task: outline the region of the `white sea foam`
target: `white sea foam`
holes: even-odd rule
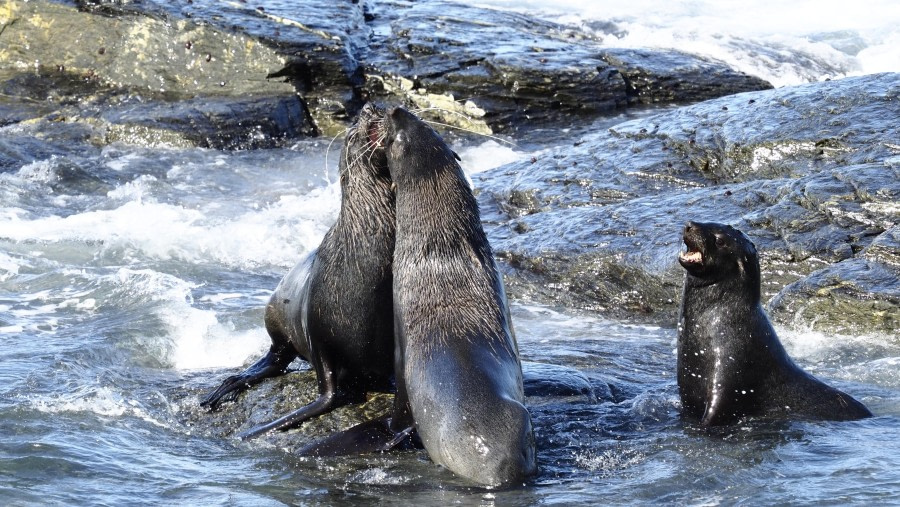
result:
[[[557,22],[579,26],[602,37],[603,44],[613,47],[644,47],[676,49],[725,61],[738,69],[765,79],[777,86],[789,85],[841,76],[900,70],[900,3],[892,0],[866,0],[852,4],[835,0],[784,2],[773,0],[750,0],[738,2],[718,2],[710,0],[678,0],[667,2],[644,0],[625,2],[586,0],[479,0],[478,5],[535,14]],[[608,21],[615,23],[617,31],[591,22]]]
[[[869,334],[849,335],[780,326],[776,326],[779,338],[791,356],[810,362],[818,362],[826,360],[835,355],[841,354],[843,350],[853,350],[857,351],[887,344],[890,340],[885,336],[875,333]],[[865,356],[859,358],[865,361]]]
[[[19,270],[22,266],[22,260],[14,258],[0,251],[0,282],[5,281],[18,274]]]
[[[161,427],[166,426],[148,414],[137,401],[127,399],[120,393],[108,387],[82,387],[68,393],[58,395],[34,397],[27,401],[30,407],[41,412],[53,414],[68,413],[92,413],[102,417],[117,418],[128,416],[136,417]]]
[[[121,267],[112,277],[125,293],[130,294],[130,298],[151,307],[166,327],[166,339],[160,339],[146,350],[150,353],[158,355],[157,359],[177,369],[196,369],[220,367],[237,367],[243,365],[249,358],[260,355],[270,342],[262,326],[252,330],[236,330],[233,324],[220,322],[214,311],[194,307],[191,292],[195,285],[170,274],[147,270],[135,270]]]
[[[588,451],[576,453],[574,456],[576,465],[591,472],[597,473],[601,476],[605,477],[620,474],[625,470],[629,468],[637,465],[644,461],[645,455],[630,449],[615,449],[601,452]]]
[[[215,216],[214,209],[206,210],[190,209],[183,206],[159,202],[143,197],[144,193],[135,187],[119,193],[136,198],[114,209],[90,211],[66,216],[49,216],[29,219],[23,210],[7,209],[4,213],[4,237],[17,241],[61,242],[66,241],[89,241],[101,243],[103,249],[137,250],[136,255],[162,259],[176,259],[191,262],[217,262],[230,267],[251,268],[262,265],[291,266],[306,253],[316,247],[336,215],[338,207],[337,186],[331,185],[303,196],[285,195],[276,202],[258,209],[249,209],[236,216]]]
[[[488,140],[480,144],[462,147],[457,150],[462,160],[461,165],[467,174],[476,174],[503,165],[520,160],[526,156],[524,152],[517,151],[511,146],[501,144],[493,140]]]

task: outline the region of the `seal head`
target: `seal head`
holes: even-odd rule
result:
[[[689,276],[695,279],[693,283],[710,284],[725,280],[734,280],[750,286],[758,285],[760,280],[759,260],[755,246],[745,234],[729,225],[689,222],[684,226],[683,239],[687,249],[679,253],[678,260]]]

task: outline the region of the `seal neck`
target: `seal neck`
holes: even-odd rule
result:
[[[760,285],[758,281],[747,280],[739,278],[721,278],[717,279],[696,277],[686,272],[684,284],[683,302],[701,306],[710,306],[727,302],[751,306],[760,305]]]
[[[455,245],[465,243],[473,246],[475,254],[484,262],[492,257],[492,252],[482,227],[478,205],[466,180],[457,164],[453,164],[426,177],[414,178],[398,183],[396,204],[397,222],[403,224],[404,229],[413,233],[417,244],[424,247],[454,252],[459,250]]]

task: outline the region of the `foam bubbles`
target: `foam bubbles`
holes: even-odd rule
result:
[[[514,148],[508,145],[503,145],[494,140],[488,140],[478,145],[463,147],[458,150],[461,160],[461,165],[467,174],[476,174],[503,165],[520,160],[526,156],[525,154],[514,150]]]
[[[12,257],[0,251],[0,282],[6,281],[19,273],[19,270],[22,265],[22,261]]]
[[[644,456],[640,453],[629,449],[615,449],[597,453],[593,452],[585,452],[574,454],[575,462],[578,467],[597,473],[602,477],[608,477],[620,473],[624,470],[639,464],[644,460]]]
[[[119,418],[127,416],[133,416],[161,427],[165,425],[149,415],[140,405],[137,401],[127,399],[120,393],[108,387],[82,387],[72,392],[58,395],[29,398],[28,405],[32,408],[41,412],[52,414],[71,413],[89,413],[108,418]]]
[[[191,292],[195,285],[172,275],[149,270],[137,270],[121,268],[112,276],[117,282],[122,293],[135,303],[152,308],[164,326],[165,337],[144,339],[153,341],[144,348],[164,364],[176,369],[186,370],[210,368],[239,367],[252,358],[261,354],[269,343],[260,318],[260,327],[250,330],[237,330],[233,324],[220,322],[214,311],[193,307]]]

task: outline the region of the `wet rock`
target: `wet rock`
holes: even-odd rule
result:
[[[3,34],[5,45],[0,54],[2,87],[5,94],[21,104],[11,121],[51,116],[54,121],[82,122],[97,130],[91,140],[100,144],[117,141],[148,145],[198,146],[220,148],[247,148],[271,146],[316,131],[308,113],[291,83],[265,77],[284,67],[286,59],[270,47],[246,35],[219,30],[207,24],[130,12],[136,4],[116,2],[95,5],[101,14],[80,11],[68,5],[51,2],[10,2]],[[113,8],[126,10],[111,16]]]
[[[141,3],[108,3],[109,8],[100,15],[78,10],[68,4],[37,0],[29,2],[9,2],[9,11],[5,13],[6,27],[2,35],[5,44],[0,60],[5,68],[32,69],[42,67],[62,69],[75,74],[88,75],[99,83],[150,95],[171,98],[189,98],[208,95],[222,96],[290,95],[294,93],[293,87],[277,80],[268,80],[265,76],[284,67],[285,59],[270,47],[246,35],[220,30],[210,24],[133,12]],[[124,10],[113,17],[112,7],[120,5]]]
[[[299,94],[310,115],[310,122],[316,133],[331,136],[343,131],[362,103],[357,90],[363,78],[354,47],[369,33],[365,25],[364,6],[357,2],[345,1],[325,2],[309,1],[274,3],[261,10],[251,3],[196,0],[189,2],[171,2],[167,0],[145,0],[141,2],[93,1],[78,0],[77,4],[87,11],[106,16],[160,19],[179,25],[203,27],[222,36],[219,49],[226,54],[258,50],[262,52],[252,65],[237,69],[239,78],[250,76],[257,82],[269,86],[245,89],[241,82],[235,82],[226,75],[210,81],[222,89],[210,91],[215,95],[239,96],[247,93],[269,95],[272,88]],[[222,60],[211,48],[195,37],[181,36],[178,41],[184,51],[194,54],[208,66]],[[242,64],[237,58],[231,58],[228,63]],[[187,75],[182,79],[190,82],[191,76]]]
[[[812,273],[808,276],[784,287],[768,305],[775,317],[787,322],[814,323],[840,332],[858,334],[873,331],[894,331],[900,326],[900,283],[900,225],[893,225],[874,239],[863,251],[861,255],[828,266]],[[893,196],[893,215],[895,219],[900,215],[900,210],[897,206],[900,196],[895,185]]]
[[[215,412],[199,407],[199,401],[205,393],[213,389],[228,373],[222,371],[217,375],[208,374],[185,383],[188,387],[171,394],[179,408],[175,414],[180,425],[190,428],[196,428],[215,437],[235,437],[238,433],[282,416],[314,400],[318,392],[314,371],[305,369],[267,380],[238,395],[235,400],[223,403]],[[261,441],[292,452],[320,438],[389,413],[393,402],[393,394],[372,393],[365,403],[346,406],[306,422],[296,429],[285,432],[271,432],[260,437]],[[529,406],[536,404],[597,403],[595,389],[586,375],[573,367],[525,361],[522,366]],[[609,388],[598,391],[606,398],[610,398]]]
[[[265,147],[312,133],[306,121],[304,106],[296,96],[282,97],[263,97],[245,100],[214,98],[194,99],[176,102],[159,102],[125,105],[101,113],[100,144],[123,142],[132,144],[190,146],[219,149],[249,149]]]
[[[199,401],[204,394],[215,387],[223,378],[207,376],[204,388],[200,388],[201,382],[192,382],[193,390],[172,394],[180,409],[175,413],[179,423],[188,428],[195,428],[209,435],[219,437],[236,437],[238,433],[281,417],[313,401],[318,395],[315,373],[311,370],[300,370],[267,380],[242,393],[234,401],[223,403],[217,411],[209,411],[199,406]],[[375,393],[365,403],[345,406],[306,422],[297,428],[286,432],[270,432],[251,441],[247,445],[274,445],[291,453],[320,438],[385,414],[389,411],[393,400],[393,395]]]
[[[522,368],[525,394],[529,399],[529,405],[534,404],[534,398],[565,398],[569,400],[576,399],[583,402],[596,402],[596,398],[590,381],[585,374],[574,368],[564,366],[528,361],[522,361]]]
[[[12,123],[29,122],[38,136],[47,137],[53,129],[89,130],[88,141],[98,146],[116,142],[148,146],[198,147],[222,149],[247,149],[276,146],[313,132],[302,102],[295,94],[251,97],[205,97],[177,100],[159,100],[130,93],[123,89],[100,81],[95,77],[41,67],[34,72],[0,75],[0,88],[11,101],[18,103]],[[44,127],[35,129],[36,124]]]
[[[504,261],[511,296],[589,308],[620,316],[673,322],[678,309],[683,273],[675,258],[681,247],[680,226],[687,220],[727,222],[747,232],[761,251],[764,299],[786,292],[770,304],[776,318],[784,320],[815,293],[838,303],[821,303],[803,317],[806,323],[832,329],[854,305],[851,321],[874,330],[892,330],[891,318],[877,316],[889,310],[898,313],[897,301],[887,282],[900,283],[893,261],[898,255],[893,229],[897,223],[900,171],[894,161],[900,152],[898,127],[892,119],[900,116],[900,81],[897,74],[882,74],[722,98],[618,125],[542,155],[536,162],[522,161],[474,176],[484,219],[497,256]],[[830,318],[810,315],[817,312],[831,314]]]
[[[895,332],[900,324],[900,290],[900,268],[862,258],[855,258],[827,266],[787,286],[770,302],[770,312],[774,318],[784,322],[823,328],[847,334],[864,334],[872,332]],[[900,251],[895,244],[894,253]]]
[[[370,44],[363,52],[367,76],[366,90],[373,96],[399,96],[423,109],[452,107],[454,98],[462,102],[457,109],[441,119],[452,123],[457,112],[474,116],[493,131],[517,130],[528,124],[584,117],[631,105],[664,102],[688,103],[737,92],[769,88],[768,83],[735,71],[720,63],[673,51],[603,48],[601,41],[580,30],[518,14],[433,0],[426,2],[378,2],[378,16],[370,23],[374,31]]]
[[[257,122],[258,107],[242,108],[247,102],[269,101],[275,110],[293,100],[292,109],[302,111],[269,144],[288,136],[315,134],[335,135],[343,131],[364,101],[372,97],[425,109],[445,123],[483,133],[588,117],[635,104],[691,102],[730,93],[769,87],[762,81],[731,70],[727,65],[672,51],[610,49],[580,30],[515,14],[436,0],[412,3],[391,0],[276,3],[262,10],[249,3],[196,0],[191,2],[98,0],[61,1],[37,0],[10,2],[0,16],[4,46],[0,53],[0,70],[37,73],[43,79],[54,70],[84,82],[79,94],[95,101],[90,91],[162,103],[148,108],[151,115],[168,108],[159,119],[165,128],[153,129],[143,125],[113,123],[111,140],[182,142],[221,147],[250,144],[221,141],[193,132],[199,100],[211,100],[206,109],[228,108],[242,116],[220,125],[221,115],[207,114],[213,130],[227,130],[243,122]],[[11,109],[13,119],[22,114]]]

